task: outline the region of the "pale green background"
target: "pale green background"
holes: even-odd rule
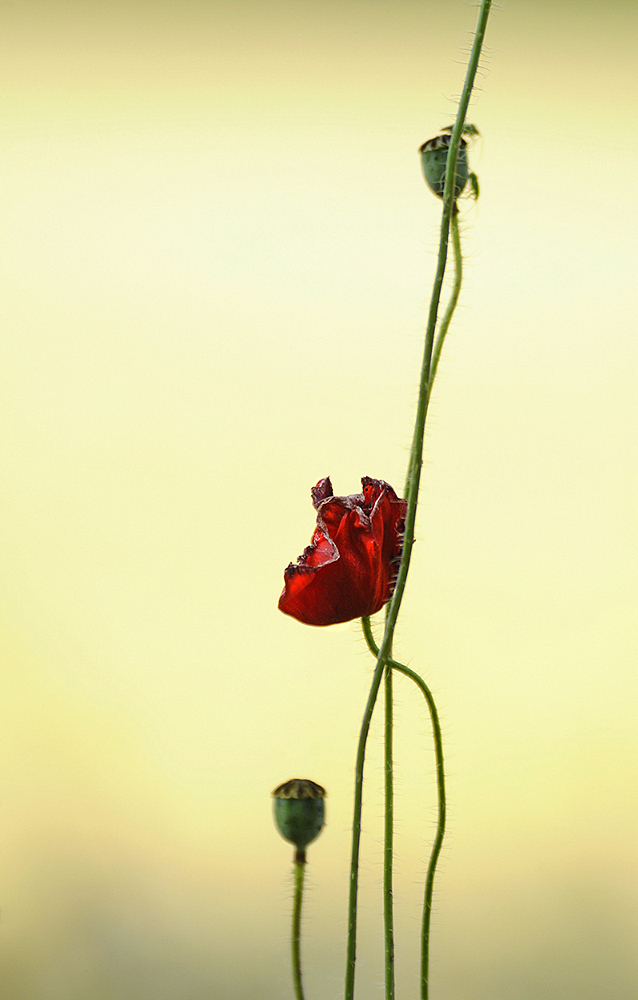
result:
[[[440,208],[421,180],[416,148],[453,119],[477,10],[460,0],[133,3],[16,1],[0,7],[2,160],[0,264],[3,671],[1,709],[2,996],[13,1000],[289,1000],[288,936],[291,852],[271,826],[269,791],[292,776],[310,777],[328,788],[328,826],[310,854],[305,946],[308,1000],[341,996],[353,762],[358,727],[372,668],[355,623],[320,630],[303,626],[276,611],[284,567],[308,543],[314,520],[308,489],[329,473],[338,494],[358,491],[361,474],[403,485]],[[472,117],[484,135],[471,154],[483,188],[478,206],[463,209],[467,278],[432,408],[418,538],[396,651],[427,676],[440,702],[448,760],[450,819],[437,887],[433,929],[432,1000],[634,1000],[638,994],[637,569],[638,543],[636,4],[510,1],[494,12]],[[427,716],[407,681],[398,681],[397,916],[400,997],[415,1000],[422,881],[436,811]],[[371,737],[366,804],[358,997],[382,997],[380,732]]]

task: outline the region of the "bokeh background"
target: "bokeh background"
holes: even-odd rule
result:
[[[271,825],[270,791],[291,776],[309,777],[328,788],[328,827],[311,850],[304,942],[308,998],[342,996],[353,765],[357,733],[373,665],[355,623],[320,630],[302,626],[276,611],[283,569],[308,543],[314,520],[308,489],[329,473],[337,493],[357,492],[362,474],[386,479],[401,491],[413,419],[422,336],[434,265],[440,205],[421,181],[416,147],[453,121],[477,9],[461,0],[274,0],[264,3],[17,0],[0,6],[1,215],[2,683],[1,713],[2,993],[5,1000],[285,1000],[292,997],[288,956],[292,853]],[[439,700],[448,754],[450,821],[437,884],[432,957],[432,1000],[634,1000],[638,992],[638,790],[636,698],[638,559],[637,110],[635,2],[510,0],[493,12],[471,117],[483,135],[471,152],[482,196],[463,208],[466,281],[432,406],[418,536],[396,651],[428,678]],[[397,953],[400,996],[416,1000],[422,884],[436,810],[428,716],[408,681],[397,680]],[[378,723],[371,737],[363,849],[359,997],[381,997],[381,735]]]

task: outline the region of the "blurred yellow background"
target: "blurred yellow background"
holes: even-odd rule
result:
[[[352,777],[357,732],[373,666],[355,622],[322,630],[303,626],[276,611],[284,566],[301,553],[313,529],[309,487],[329,473],[338,494],[357,492],[362,474],[403,486],[441,207],[422,182],[416,148],[453,119],[477,10],[460,0],[134,3],[22,1],[0,7],[1,215],[2,683],[1,713],[2,995],[6,1000],[285,1000],[292,997],[288,956],[291,851],[271,824],[270,791],[291,776],[309,777],[327,787],[328,828],[310,849],[304,947],[308,998],[342,995]],[[481,183],[481,199],[462,211],[467,276],[432,404],[418,536],[396,650],[431,682],[443,717],[449,779],[450,823],[435,894],[432,1000],[635,1000],[638,990],[638,814],[636,685],[638,571],[637,238],[636,4],[510,1],[493,13],[471,118],[483,134],[470,156]],[[407,680],[397,680],[397,953],[400,996],[416,1000],[422,884],[436,810],[428,717]],[[380,723],[371,737],[364,827],[359,996],[382,997]]]

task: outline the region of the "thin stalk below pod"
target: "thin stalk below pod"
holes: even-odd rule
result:
[[[292,963],[293,983],[296,1000],[304,1000],[304,995],[302,981],[301,958],[301,918],[303,895],[306,860],[306,850],[296,850],[294,857],[294,890],[291,943],[292,953]]]

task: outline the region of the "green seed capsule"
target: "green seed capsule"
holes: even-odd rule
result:
[[[324,825],[324,800],[326,793],[323,787],[307,779],[292,779],[277,787],[273,792],[275,824],[283,838],[296,846],[298,852],[303,852],[306,846],[317,838]]]
[[[425,142],[419,149],[424,177],[431,190],[439,197],[443,197],[447,158],[451,135],[443,133]],[[460,194],[466,185],[469,175],[469,170],[467,152],[467,143],[465,139],[461,139],[457,162],[454,195],[454,201]]]

